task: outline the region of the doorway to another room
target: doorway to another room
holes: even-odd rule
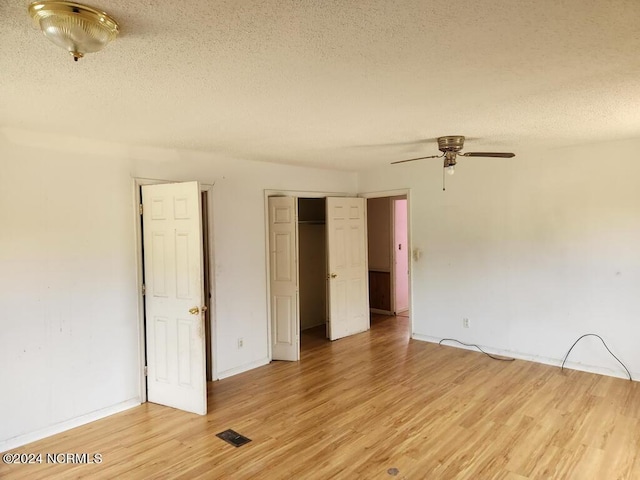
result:
[[[373,197],[367,199],[368,258],[369,272],[369,301],[372,314],[390,315],[410,317],[410,267],[409,262],[410,258],[408,212],[408,205],[407,194],[401,195]]]

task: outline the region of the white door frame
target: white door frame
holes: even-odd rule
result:
[[[412,252],[411,229],[411,202],[410,189],[400,189],[395,190],[360,193],[358,196],[366,199],[371,198],[382,198],[402,196],[406,196],[407,204],[407,234],[409,261],[409,315],[411,335],[413,337],[413,302],[412,273],[413,265],[411,253]],[[394,308],[395,296],[395,281],[392,264],[391,269],[391,287],[392,303],[391,307]],[[393,231],[391,231],[391,236],[393,239]],[[392,220],[393,218],[393,208],[392,210]],[[392,240],[392,249],[394,244]]]
[[[264,189],[264,196],[265,251],[266,267],[266,289],[267,323],[267,342],[268,360],[273,361],[271,342],[272,344],[271,311],[270,270],[269,230],[269,206],[268,198],[272,196],[285,196],[294,197],[296,202],[300,198],[323,198],[335,196],[342,197],[354,197],[359,196],[352,193],[336,192],[326,192],[290,190],[282,190]],[[299,247],[296,244],[296,249]]]
[[[185,182],[185,180],[152,179],[136,177],[133,181],[134,215],[136,254],[136,273],[138,313],[138,336],[139,352],[138,356],[139,372],[139,392],[141,404],[147,402],[146,379],[144,369],[145,365],[146,343],[144,309],[144,297],[142,288],[143,268],[142,228],[140,214],[140,206],[142,202],[140,191],[142,185]],[[206,296],[211,295],[210,301],[213,308],[208,309],[211,330],[210,351],[204,353],[211,358],[212,376],[214,380],[218,379],[216,367],[217,363],[214,353],[218,351],[215,344],[217,333],[215,317],[215,290],[213,237],[211,230],[213,223],[213,184],[206,184],[200,183],[201,192],[207,191],[208,214],[207,223],[209,230],[208,241],[209,265],[209,278],[210,292],[205,292]]]

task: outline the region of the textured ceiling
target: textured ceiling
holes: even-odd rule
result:
[[[636,0],[470,0],[376,1],[280,0],[85,1],[90,5],[106,11],[121,24],[121,36],[104,50],[76,62],[34,28],[27,12],[29,1],[7,0],[0,5],[0,128],[20,129],[152,147],[202,150],[247,159],[358,170],[406,158],[437,153],[435,142],[410,143],[440,135],[459,134],[477,138],[467,142],[467,150],[497,149],[518,152],[534,148],[550,148],[640,136],[640,2]]]

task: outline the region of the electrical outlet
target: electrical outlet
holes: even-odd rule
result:
[[[462,322],[463,324],[463,328],[468,328],[470,327],[470,323],[468,318],[463,318]]]
[[[243,346],[243,338],[238,338],[237,343],[238,349],[241,349]]]

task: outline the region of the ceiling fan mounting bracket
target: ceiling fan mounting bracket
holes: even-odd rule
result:
[[[437,138],[439,150],[443,152],[458,152],[463,149],[465,138],[464,136],[444,136]]]

